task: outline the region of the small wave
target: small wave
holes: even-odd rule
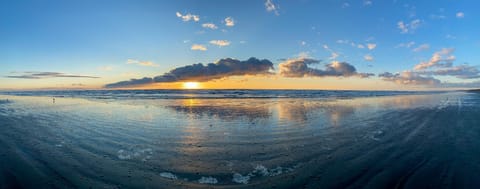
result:
[[[199,183],[204,184],[217,184],[218,182],[218,180],[216,178],[212,177],[201,177],[198,181]]]
[[[159,176],[170,179],[175,180],[178,178],[175,174],[168,172],[163,172],[159,174],[161,175]]]

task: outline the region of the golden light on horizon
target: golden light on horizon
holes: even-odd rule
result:
[[[183,89],[198,89],[200,88],[200,84],[197,82],[184,82],[182,86]]]

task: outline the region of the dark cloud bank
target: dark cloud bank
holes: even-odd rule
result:
[[[92,76],[80,75],[76,75],[68,74],[57,72],[22,72],[22,74],[20,75],[10,75],[5,77],[9,78],[28,79],[37,79],[56,78],[99,78],[101,77]]]
[[[153,78],[145,77],[141,79],[133,79],[105,85],[106,88],[115,88],[128,87],[156,83],[163,83],[185,81],[207,81],[231,76],[254,75],[266,75],[273,74],[269,71],[273,70],[273,63],[270,61],[265,59],[261,60],[253,57],[247,60],[243,61],[230,58],[222,59],[214,63],[210,63],[206,65],[200,63],[177,68],[174,69],[162,75],[157,76]]]
[[[211,63],[204,65],[200,63],[177,68],[174,69],[167,73],[153,78],[145,77],[141,79],[133,79],[105,85],[106,88],[114,88],[129,87],[154,83],[162,83],[184,81],[207,81],[231,76],[254,75],[268,75],[275,74],[271,71],[274,69],[271,61],[265,59],[261,60],[253,57],[245,61],[242,61],[230,58],[222,59],[215,63]],[[333,62],[329,64],[326,64],[324,69],[318,69],[309,67],[309,65],[319,63],[319,60],[304,58],[286,60],[279,64],[280,74],[285,77],[346,77],[355,76],[364,78],[375,75],[368,73],[358,73],[353,65],[343,62]]]

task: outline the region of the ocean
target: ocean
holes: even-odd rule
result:
[[[459,91],[441,92],[273,90],[69,90],[65,91],[0,91],[0,184],[2,188],[476,188],[480,186],[480,94]]]

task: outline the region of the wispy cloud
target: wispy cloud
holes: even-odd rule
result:
[[[412,20],[410,23],[406,23],[402,21],[400,21],[397,23],[397,27],[401,30],[401,33],[414,33],[417,28],[420,27],[420,26],[422,22],[420,19],[414,19],[416,20]]]
[[[232,17],[228,17],[224,19],[225,23],[225,25],[229,27],[233,27],[235,25],[235,21]]]
[[[202,27],[212,29],[214,30],[218,28],[215,24],[211,23],[206,23],[202,24]]]
[[[366,55],[364,55],[364,60],[367,61],[373,61],[374,59],[374,57],[368,54]]]
[[[199,44],[194,44],[191,46],[191,50],[200,51],[206,51],[207,49],[208,48],[203,45]]]
[[[226,40],[212,40],[208,42],[211,44],[216,45],[220,47],[226,46],[230,45],[230,42]]]
[[[424,51],[430,49],[430,45],[428,44],[422,44],[412,50],[415,52],[419,52]]]
[[[457,12],[456,15],[457,18],[464,18],[465,16],[466,15],[462,12]]]
[[[278,16],[279,15],[278,10],[278,5],[274,4],[273,0],[266,0],[265,3],[265,7],[268,12],[274,12],[276,16],[277,15]]]
[[[315,59],[307,58],[297,58],[295,59],[289,59],[279,64],[279,74],[284,77],[349,77],[353,76],[362,77],[362,78],[371,76],[374,74],[366,73],[358,73],[355,67],[345,62],[332,61],[331,63],[325,65],[325,69],[318,69],[310,67],[308,65],[318,64],[321,62]]]
[[[161,83],[185,81],[197,81],[201,82],[233,76],[256,75],[270,75],[273,68],[273,63],[266,59],[260,60],[253,57],[247,60],[242,61],[230,58],[222,59],[214,63],[210,63],[206,65],[200,63],[177,68],[174,69],[162,75],[157,76],[153,78],[145,77],[141,79],[132,79],[127,81],[123,81],[106,85],[105,87],[110,88],[132,87],[134,86],[155,83]]]
[[[158,65],[150,61],[142,61],[134,59],[128,59],[126,63],[129,64],[133,64],[142,66],[153,67],[157,67]]]
[[[410,48],[416,44],[414,41],[409,41],[411,42],[401,43],[396,46],[396,48],[404,47],[405,48]]]
[[[188,13],[184,15],[183,16],[180,12],[176,12],[176,16],[180,18],[185,22],[187,22],[193,20],[193,21],[198,22],[200,19],[201,18],[197,15],[195,15]]]
[[[20,75],[14,75],[4,76],[8,78],[28,79],[38,79],[57,78],[99,78],[101,77],[83,75],[79,75],[69,74],[58,72],[22,72],[22,74]]]

